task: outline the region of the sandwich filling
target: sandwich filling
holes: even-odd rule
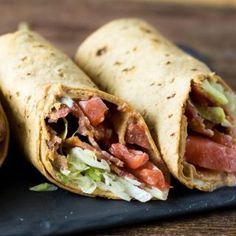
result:
[[[48,133],[47,145],[53,156],[50,160],[59,180],[65,183],[69,183],[78,188],[85,194],[91,194],[98,190],[111,192],[117,197],[128,201],[134,199],[144,202],[154,199],[166,200],[169,187],[161,170],[150,161],[149,152],[151,148],[143,125],[139,122],[135,116],[130,116],[126,122],[126,129],[122,138],[117,131],[117,119],[125,113],[125,109],[104,100],[98,97],[94,96],[87,99],[72,99],[68,97],[58,98],[58,102],[54,104],[45,120]]]
[[[193,164],[196,168],[200,170],[204,169],[221,172],[227,172],[229,173],[236,172],[236,95],[231,91],[226,90],[217,80],[204,79],[201,83],[192,82],[190,96],[187,102],[185,112],[188,122],[188,132],[185,155],[185,160],[189,163]]]

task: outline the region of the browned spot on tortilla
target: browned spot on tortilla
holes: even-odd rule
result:
[[[31,74],[31,72],[29,72],[25,75],[30,76]]]
[[[137,51],[137,47],[135,47],[131,50],[133,51]]]
[[[166,58],[167,57],[171,56],[169,54],[165,54]]]
[[[60,71],[62,72],[58,72],[60,73],[58,74],[60,77],[64,77],[64,72]]]
[[[175,80],[175,78],[172,78],[170,81],[170,83],[173,83]]]
[[[150,83],[150,87],[151,86],[155,85],[155,82],[151,82],[153,83]]]
[[[198,71],[198,69],[194,68],[192,69],[190,70],[192,71]]]
[[[103,73],[100,72],[96,74],[96,77],[98,77]]]
[[[175,133],[171,133],[170,135],[171,137],[175,136]]]
[[[28,57],[26,56],[23,57],[19,60],[23,61],[26,61]]]
[[[31,95],[27,97],[27,101],[29,101],[31,99]]]
[[[144,118],[147,114],[147,112],[145,108],[141,113],[141,114]]]
[[[135,66],[133,66],[129,68],[125,68],[121,71],[124,72],[129,72],[135,69]]]
[[[177,93],[173,93],[173,94],[167,97],[166,98],[166,99],[170,99],[174,97],[176,94]]]
[[[11,100],[12,99],[12,95],[9,95],[9,99]]]
[[[174,115],[172,114],[170,114],[169,113],[168,118],[170,118]]]
[[[157,86],[162,86],[162,83],[158,83]]]
[[[140,30],[148,34],[152,32],[150,29],[144,27],[140,27]]]
[[[19,96],[21,94],[18,92],[16,92],[16,96]]]
[[[167,61],[166,64],[167,65],[171,64],[171,62],[169,61]]]
[[[155,38],[151,39],[151,40],[156,43],[160,43],[160,41],[156,38]]]
[[[107,47],[105,46],[101,48],[96,51],[96,56],[100,56],[107,52]]]
[[[113,63],[115,64],[113,65],[118,65],[118,66],[122,64],[121,62],[117,61]]]

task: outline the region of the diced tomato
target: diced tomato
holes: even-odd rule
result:
[[[104,102],[98,97],[94,97],[86,101],[80,101],[79,104],[86,115],[90,121],[93,126],[96,126],[105,120],[105,114],[108,109],[108,108]]]
[[[231,147],[231,148],[221,144],[215,142],[207,138],[196,136],[188,136],[186,146],[186,151],[185,155],[186,161],[195,165],[201,167],[213,170],[229,172],[236,172],[236,149],[235,147]]]
[[[132,169],[136,169],[140,167],[145,164],[148,160],[149,158],[147,153],[140,151],[132,149],[128,149],[126,146],[119,143],[114,143],[116,144],[112,144],[109,150],[114,156],[124,161],[127,167]]]
[[[141,167],[131,172],[135,175],[135,176],[143,182],[151,186],[159,188],[161,190],[163,190],[169,188],[169,184],[165,181],[165,178],[162,172],[153,164],[149,161],[148,161]]]
[[[125,135],[125,139],[127,143],[131,144],[135,144],[147,149],[150,147],[148,139],[144,129],[140,124],[134,122],[130,122],[127,128],[127,130]]]

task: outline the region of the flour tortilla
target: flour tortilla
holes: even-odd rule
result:
[[[164,172],[168,176],[165,166],[153,141],[146,125],[141,116],[125,102],[118,98],[98,90],[94,83],[64,54],[55,48],[44,39],[36,33],[26,30],[21,30],[0,37],[0,86],[3,94],[2,98],[4,103],[8,108],[8,115],[11,128],[16,139],[23,151],[25,155],[31,162],[48,180],[65,189],[79,194],[93,196],[99,196],[116,199],[118,197],[109,191],[94,190],[93,194],[84,194],[79,187],[68,183],[63,183],[58,177],[49,159],[53,155],[46,143],[48,136],[45,119],[49,113],[51,108],[57,101],[57,97],[67,97],[79,99],[87,99],[92,96],[97,96],[118,106],[126,110],[125,114],[128,116],[135,116],[144,127],[151,146],[151,150],[150,159],[160,167]]]
[[[77,63],[92,79],[96,83],[98,87],[105,91],[118,96],[124,99],[136,108],[144,117],[156,141],[160,148],[162,156],[170,171],[177,179],[188,187],[206,191],[211,191],[222,186],[231,186],[236,184],[236,179],[235,174],[223,173],[208,171],[197,171],[193,165],[187,163],[183,158],[187,133],[187,121],[184,115],[186,101],[188,100],[192,80],[201,83],[202,78],[212,78],[218,80],[226,89],[232,90],[203,63],[184,52],[164,37],[150,25],[144,21],[137,19],[119,19],[111,22],[99,29],[85,40],[78,49],[75,59]]]
[[[5,160],[7,156],[8,149],[9,143],[9,138],[10,132],[8,122],[5,113],[1,104],[0,105],[0,120],[1,130],[0,132],[3,132],[0,135],[1,139],[0,146],[0,166],[2,165]]]

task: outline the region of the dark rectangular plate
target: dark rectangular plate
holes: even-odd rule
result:
[[[162,220],[171,217],[224,207],[236,206],[236,188],[224,188],[211,193],[205,193],[194,190],[189,190],[175,182],[175,188],[171,190],[169,199],[165,202],[159,201],[153,201],[143,204],[136,201],[129,202],[108,200],[99,198],[92,198],[84,197],[59,189],[53,192],[35,192],[29,191],[29,187],[48,180],[43,177],[28,163],[24,161],[22,156],[17,153],[11,153],[9,157],[1,170],[0,177],[0,204],[0,235],[49,235],[57,235],[82,232],[119,226],[124,225],[150,221],[151,220]]]
[[[49,235],[58,235],[76,233],[131,224],[136,224],[153,220],[161,220],[191,213],[191,214],[202,211],[207,211],[223,207],[229,207],[236,206],[236,187],[230,188],[223,188],[210,193],[206,193],[195,190],[190,190],[181,185],[176,182],[172,183],[174,186],[167,201],[152,201],[144,204],[136,201],[129,202],[108,200],[107,199],[83,197],[60,189],[54,192],[35,192],[29,191],[29,187],[47,181],[40,173],[28,163],[24,159],[13,143],[10,146],[10,152],[6,161],[0,170],[0,235]]]

